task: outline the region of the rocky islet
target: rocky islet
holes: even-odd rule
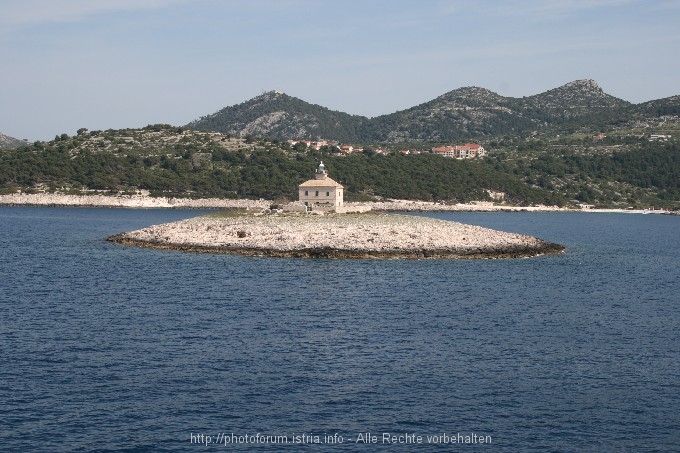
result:
[[[106,239],[113,242],[148,247],[206,253],[231,253],[280,257],[337,258],[516,258],[563,252],[565,247],[530,236],[499,231],[471,225],[418,216],[379,213],[310,215],[293,213],[275,214],[233,212],[198,217],[149,227],[112,236]]]

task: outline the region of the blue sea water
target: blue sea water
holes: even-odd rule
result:
[[[85,451],[446,451],[667,452],[680,450],[680,218],[659,215],[550,213],[438,213],[431,216],[533,235],[567,246],[565,254],[514,260],[307,260],[182,253],[130,247],[104,242],[106,235],[197,215],[201,211],[0,207],[0,451]],[[391,440],[422,443],[384,444],[386,432]],[[272,439],[262,444],[262,436],[287,436]],[[463,443],[483,439],[492,443]]]

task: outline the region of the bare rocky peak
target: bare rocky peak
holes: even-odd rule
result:
[[[471,86],[473,87],[463,87],[449,92],[435,99],[435,101],[450,102],[458,101],[459,102],[471,101],[475,103],[491,103],[503,101],[503,96],[484,88]]]
[[[605,93],[599,85],[593,79],[583,79],[574,81],[543,93],[525,98],[529,102],[537,107],[546,108],[569,108],[573,109],[584,108],[614,108],[627,106],[631,104],[627,102]]]
[[[585,79],[583,80],[577,80],[566,84],[560,87],[548,91],[544,94],[552,93],[556,95],[569,96],[577,96],[595,98],[602,98],[609,97],[595,81],[591,79]]]
[[[277,100],[287,96],[283,91],[273,90],[262,93],[251,100],[259,103],[263,102],[267,102]]]
[[[22,140],[17,139],[0,133],[0,148],[10,149],[19,147],[27,144],[27,142]]]
[[[596,81],[592,79],[581,79],[583,80],[578,80],[567,83],[561,88],[589,91],[601,92],[603,91]]]
[[[473,86],[463,87],[454,90],[442,96],[472,97],[481,98],[496,97],[500,97],[499,95],[485,88]]]

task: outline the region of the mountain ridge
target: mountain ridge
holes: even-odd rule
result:
[[[186,124],[187,128],[203,131],[213,131],[241,136],[252,135],[278,139],[320,138],[351,142],[368,142],[395,143],[413,141],[441,141],[477,139],[502,134],[522,135],[550,125],[581,125],[593,122],[615,123],[643,116],[680,113],[680,95],[639,104],[634,104],[608,94],[592,79],[575,80],[545,92],[519,98],[503,96],[485,88],[473,86],[456,88],[431,100],[403,110],[370,118],[332,110],[277,91],[269,91],[242,103],[224,108]]]

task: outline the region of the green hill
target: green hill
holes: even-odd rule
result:
[[[241,136],[268,137],[282,139],[317,137],[337,137],[347,142],[360,140],[360,131],[367,118],[330,110],[272,90],[239,105],[225,108],[213,114],[205,116],[188,124],[185,128],[201,131],[213,131]]]
[[[594,143],[590,137],[559,137],[560,142],[545,142],[538,138],[515,140],[494,139],[483,144],[489,148],[489,156],[482,159],[457,160],[432,154],[404,155],[397,150],[385,156],[372,151],[346,156],[329,147],[318,151],[292,148],[285,142],[235,137],[229,134],[196,131],[165,125],[154,125],[139,129],[96,131],[79,130],[75,136],[64,134],[52,140],[0,152],[0,192],[29,191],[56,191],[77,193],[94,190],[114,193],[147,190],[156,196],[297,199],[297,184],[308,179],[320,160],[324,161],[333,177],[345,186],[348,201],[390,198],[458,202],[487,199],[489,191],[504,193],[507,201],[522,205],[536,204],[559,205],[586,203],[604,207],[653,206],[677,209],[680,205],[680,148],[677,141],[650,141],[646,136],[634,138],[611,136]]]

